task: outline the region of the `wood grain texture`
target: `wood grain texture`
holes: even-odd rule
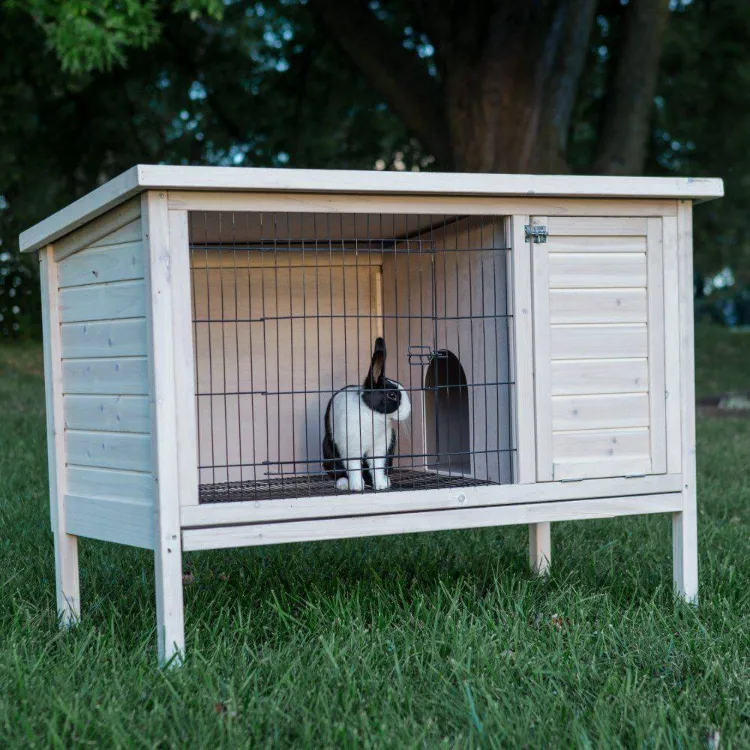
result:
[[[554,431],[567,430],[585,430],[611,428],[648,427],[649,423],[649,399],[647,393],[618,393],[603,395],[558,396],[552,397],[552,409],[553,427]]]
[[[150,435],[126,433],[114,433],[68,430],[66,436],[67,457],[69,464],[84,466],[138,471],[147,472],[151,471],[151,440]]]
[[[650,452],[649,432],[648,428],[631,428],[629,429],[616,429],[562,432],[555,432],[553,436],[553,455],[555,463],[567,461],[583,461],[614,460],[622,458],[648,457]]]
[[[644,359],[602,360],[561,360],[552,362],[552,395],[583,395],[638,392],[648,391],[649,384],[648,361]]]
[[[549,283],[551,289],[565,289],[642,287],[646,285],[647,277],[646,255],[638,253],[561,253],[549,254]]]
[[[147,501],[151,504],[153,514],[153,500],[154,494],[153,479],[150,473],[116,470],[103,468],[69,465],[66,472],[68,493],[72,495]]]
[[[623,358],[643,358],[648,356],[648,334],[646,325],[642,324],[608,325],[556,325],[551,328],[550,352],[552,360],[563,359],[600,359]]]
[[[143,278],[144,273],[143,262],[143,247],[140,241],[86,248],[60,262],[59,278],[60,288]],[[140,221],[133,223],[140,232]]]
[[[648,358],[649,372],[649,388],[652,471],[656,473],[666,472],[666,400],[665,377],[665,334],[662,219],[650,217],[647,221],[648,233],[648,316],[649,350]]]
[[[556,237],[561,236],[574,236],[578,237],[591,236],[607,237],[611,235],[616,236],[646,236],[646,218],[634,217],[608,217],[594,218],[589,215],[585,215],[581,217],[561,217],[553,216],[549,218],[548,228],[549,234]]]
[[[66,495],[66,522],[73,533],[79,536],[148,549],[153,549],[154,528],[154,516],[152,503],[148,501]]]
[[[552,324],[632,323],[647,323],[647,297],[645,289],[640,289],[572,290],[551,290],[550,295],[550,320]]]
[[[143,281],[135,280],[63,289],[60,293],[60,316],[63,323],[112,319],[141,317],[145,315],[146,302]]]
[[[63,324],[61,328],[63,351],[66,359],[83,358],[91,359],[136,356],[146,356],[146,318],[132,318],[132,319],[74,323]]]
[[[112,396],[90,395],[65,395],[64,400],[65,429],[113,432],[149,433],[150,429],[150,410],[147,396],[132,396],[116,395]]]
[[[681,398],[680,337],[676,332],[680,331],[680,286],[678,262],[677,222],[676,218],[666,217],[663,222],[663,241],[664,255],[665,363],[667,473],[679,473],[682,467],[681,458],[682,446],[681,423]]]
[[[62,376],[64,394],[113,395],[149,395],[148,376],[148,362],[146,357],[134,357],[132,358],[110,358],[83,360],[67,360],[62,362]]]
[[[610,236],[554,236],[548,237],[548,250],[552,256],[561,253],[590,253],[594,254],[611,253],[646,253],[646,237],[642,235]]]

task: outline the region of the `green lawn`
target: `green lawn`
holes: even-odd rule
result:
[[[195,581],[186,587],[188,660],[182,669],[164,672],[155,668],[154,601],[151,554],[89,541],[81,542],[83,622],[73,633],[59,633],[55,622],[52,542],[48,523],[42,377],[38,349],[0,344],[0,746],[5,747],[57,746],[198,747],[234,746],[369,747],[707,747],[720,731],[721,747],[750,747],[750,419],[699,422],[699,471],[701,604],[699,610],[674,602],[671,589],[671,528],[665,516],[553,526],[554,569],[549,581],[533,580],[526,570],[527,528],[454,532],[196,554],[185,559]],[[699,393],[750,387],[750,338],[714,329],[698,331]]]

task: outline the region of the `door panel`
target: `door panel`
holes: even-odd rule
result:
[[[531,223],[548,227],[547,243],[532,244],[537,480],[542,481],[662,473],[666,471],[665,351],[663,222],[662,218],[623,217],[531,217]]]

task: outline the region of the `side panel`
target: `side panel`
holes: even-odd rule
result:
[[[544,481],[666,473],[667,469],[667,440],[665,378],[665,236],[669,244],[669,258],[674,251],[672,217],[552,217],[534,217],[531,222],[548,226],[549,241],[533,245],[534,332],[538,481]],[[670,472],[678,462],[672,458]]]
[[[55,248],[61,348],[60,374],[65,432],[66,467],[65,526],[71,534],[153,549],[153,520],[154,500],[151,451],[144,251],[138,206],[135,202],[115,216],[104,215],[93,226],[61,240]]]

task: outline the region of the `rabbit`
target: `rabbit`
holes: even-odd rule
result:
[[[377,490],[389,489],[391,483],[389,475],[397,442],[394,423],[407,420],[411,412],[411,405],[407,392],[401,384],[385,377],[386,349],[384,339],[379,337],[375,342],[370,368],[362,386],[346,386],[331,397],[325,412],[325,436],[323,442],[323,466],[339,490],[363,491],[366,484]]]

